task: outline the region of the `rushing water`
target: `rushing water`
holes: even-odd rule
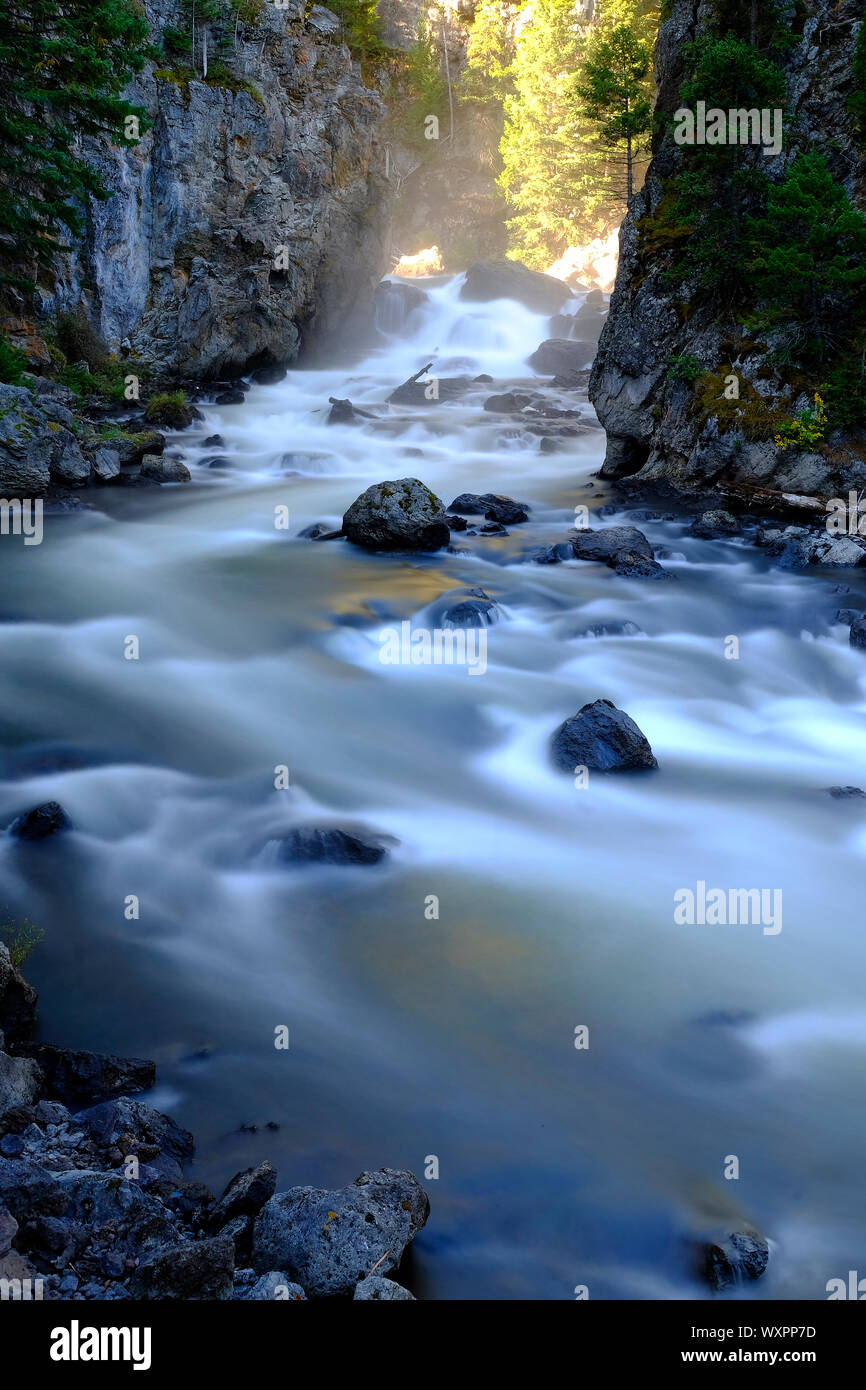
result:
[[[197,1133],[197,1173],[214,1186],[267,1155],[279,1166],[279,1184],[342,1185],[367,1166],[423,1168],[435,1154],[431,1221],[416,1241],[408,1277],[422,1298],[570,1298],[579,1283],[595,1298],[695,1298],[686,1238],[751,1221],[774,1242],[769,1273],[734,1297],[823,1298],[826,1279],[864,1268],[863,1112],[866,801],[832,801],[821,788],[865,781],[864,660],[833,621],[838,577],[771,572],[753,549],[689,538],[684,519],[639,521],[678,583],[627,580],[596,564],[532,565],[525,550],[565,538],[576,506],[609,503],[596,479],[604,441],[584,400],[588,431],[552,455],[539,452],[538,437],[480,409],[491,391],[533,376],[524,359],[548,333],[546,320],[510,303],[461,305],[453,281],[431,285],[429,302],[383,347],[350,371],[295,370],[279,385],[252,388],[243,406],[206,408],[204,423],[178,440],[194,472],[191,487],[97,493],[97,512],[48,519],[42,546],[0,543],[1,825],[37,802],[57,798],[73,817],[75,833],[31,846],[0,836],[0,915],[26,915],[47,931],[27,970],[41,991],[45,1037],[62,1044],[156,1058],[161,1081],[151,1099]],[[532,520],[504,537],[455,538],[464,553],[389,557],[296,538],[309,522],[333,522],[370,482],[417,475],[448,502],[458,491],[499,491],[531,503]],[[547,763],[548,737],[564,718],[600,695],[626,709],[650,738],[661,771],[579,787]],[[434,626],[443,596],[482,587],[504,611],[488,632],[488,670],[382,665],[378,633],[405,617]],[[294,823],[363,824],[398,841],[385,867],[293,870],[276,865],[266,846]],[[677,925],[673,894],[701,880],[711,887],[781,889],[784,926],[773,936],[757,925]],[[491,374],[457,403],[392,408],[362,425],[326,426],[329,395],[373,406],[432,357],[439,376]],[[641,630],[629,636],[581,636],[589,626],[629,622]],[[274,1050],[274,1028],[290,1027],[290,1051]],[[739,1156],[740,1180],[723,1179],[726,1155]],[[274,790],[275,767],[290,767],[291,789]],[[274,527],[278,506],[291,508],[289,532]],[[574,1048],[576,1026],[589,1026],[589,1050]],[[140,896],[139,921],[123,914],[129,894]],[[139,638],[140,660],[123,659],[128,636]],[[739,660],[725,658],[728,636],[739,637]],[[439,920],[425,917],[425,900],[437,895]],[[202,446],[218,430],[226,448]]]

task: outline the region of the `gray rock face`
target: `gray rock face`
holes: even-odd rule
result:
[[[607,454],[601,476],[615,480],[638,476],[632,486],[662,484],[687,495],[723,481],[830,498],[866,484],[866,466],[856,442],[829,455],[776,448],[771,428],[766,439],[754,439],[755,428],[740,429],[732,413],[725,415],[722,391],[726,375],[738,376],[740,396],[755,409],[761,398],[776,400],[790,417],[811,401],[774,368],[774,332],[750,335],[735,327],[744,304],[731,305],[701,294],[681,269],[683,240],[653,239],[653,220],[684,163],[683,150],[674,143],[671,120],[665,119],[654,136],[652,161],[643,188],[633,197],[621,230],[618,275],[590,379],[589,394],[607,434]],[[741,164],[779,183],[797,153],[821,150],[836,180],[862,203],[859,152],[853,139],[853,122],[846,111],[860,8],[849,0],[814,0],[798,20],[786,19],[793,43],[778,53],[788,93],[784,150],[768,157],[758,148],[741,150]],[[667,117],[680,105],[684,47],[708,36],[720,7],[688,0],[670,0],[659,33],[654,59],[659,111]],[[719,411],[713,415],[706,376],[693,385],[670,369],[676,358],[694,358],[703,372],[718,377]],[[834,25],[835,43],[825,44],[824,37]],[[696,389],[702,389],[701,406],[696,409]]]
[[[212,379],[294,359],[302,340],[313,347],[345,333],[351,317],[369,314],[373,292],[385,268],[391,184],[384,178],[384,152],[375,142],[385,111],[378,93],[363,84],[359,70],[334,32],[335,17],[319,6],[305,19],[303,0],[291,0],[283,9],[270,4],[238,30],[225,58],[232,75],[224,86],[212,75],[179,82],[169,75],[169,64],[149,64],[128,89],[132,100],[145,108],[152,125],[133,148],[121,151],[102,141],[88,141],[88,155],[115,194],[106,202],[90,205],[88,243],[61,265],[59,281],[40,295],[45,310],[84,308],[112,352],[124,345],[159,374]],[[179,0],[145,0],[156,43],[164,25],[189,28]]]
[[[114,1095],[132,1093],[149,1089],[155,1084],[155,1064],[151,1061],[56,1047],[50,1044],[25,1044],[18,1050],[38,1064],[44,1074],[46,1094],[52,1098],[73,1105],[87,1105]]]
[[[407,1290],[393,1281],[374,1275],[366,1278],[357,1284],[353,1296],[353,1301],[416,1301],[413,1295]]]
[[[415,1177],[407,1171],[385,1169],[362,1174],[351,1186],[333,1191],[297,1187],[270,1199],[257,1220],[254,1235],[253,1266],[260,1274],[280,1268],[305,1289],[309,1298],[350,1295],[373,1268],[383,1277],[396,1270],[405,1249],[428,1219],[429,1200]]]
[[[350,542],[368,549],[390,551],[435,551],[449,544],[450,533],[443,503],[418,479],[406,478],[396,481],[389,481],[371,486],[353,503],[343,517],[343,531]]]
[[[572,773],[576,767],[585,767],[590,770],[604,773],[653,770],[659,766],[646,737],[630,717],[607,700],[600,699],[585,706],[574,716],[565,721],[555,733],[551,746],[553,761],[560,770]]]
[[[41,1076],[37,1062],[25,1057],[11,1057],[0,1050],[0,1115],[15,1106],[30,1105],[34,1102],[38,1094]]]
[[[256,1215],[275,1192],[277,1175],[276,1169],[268,1160],[234,1176],[210,1213],[209,1224],[215,1231],[235,1217]]]
[[[473,264],[466,273],[466,280],[460,291],[460,299],[472,302],[487,302],[502,298],[516,300],[535,313],[555,314],[572,295],[570,288],[563,282],[553,277],[530,269],[518,262],[504,259]]]
[[[180,1176],[180,1166],[194,1151],[194,1137],[170,1118],[143,1102],[126,1098],[104,1101],[78,1113],[75,1121],[87,1129],[98,1142],[106,1146],[117,1142],[121,1135],[130,1135],[136,1142],[158,1151],[161,1169],[173,1176]]]

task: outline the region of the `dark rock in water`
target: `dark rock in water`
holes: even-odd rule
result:
[[[194,1150],[194,1137],[172,1119],[143,1102],[125,1098],[119,1098],[102,1102],[78,1113],[76,1123],[85,1126],[95,1140],[105,1147],[115,1144],[121,1135],[130,1134],[141,1144],[157,1149],[163,1155],[167,1155],[178,1166],[191,1156]]]
[[[126,467],[139,464],[146,454],[161,454],[165,447],[165,436],[157,430],[146,429],[134,434],[117,436],[111,440],[111,447],[117,452],[121,466]]]
[[[577,766],[600,772],[643,771],[656,769],[658,764],[647,739],[632,719],[607,699],[599,699],[582,707],[578,714],[565,721],[552,737],[551,750],[554,763],[560,770],[572,773]]]
[[[411,1172],[386,1169],[362,1173],[354,1184],[335,1191],[300,1186],[272,1197],[257,1218],[254,1234],[253,1267],[259,1274],[280,1269],[304,1288],[309,1298],[349,1296],[374,1267],[379,1277],[386,1277],[397,1268],[406,1248],[426,1222],[429,1212],[429,1198]]]
[[[859,617],[865,616],[861,610],[846,608],[836,610],[833,619],[834,623],[844,624],[850,627]]]
[[[159,484],[170,483],[184,483],[191,481],[191,475],[189,470],[182,460],[176,457],[167,455],[155,456],[146,455],[143,459],[139,477],[147,479],[155,479]]]
[[[382,844],[337,828],[317,827],[296,827],[280,841],[280,859],[292,864],[372,865],[380,862],[388,853]]]
[[[594,638],[642,635],[642,630],[633,622],[628,620],[621,622],[615,622],[604,624],[596,624],[574,632],[573,637],[578,638]]]
[[[383,280],[377,286],[373,296],[373,309],[376,328],[385,333],[397,333],[404,328],[407,321],[414,311],[429,301],[429,294],[419,287],[400,281]]]
[[[196,419],[202,418],[200,412],[187,401],[169,394],[162,399],[155,397],[145,406],[145,420],[149,426],[160,425],[175,430],[181,430],[187,427]]]
[[[26,1044],[18,1048],[19,1054],[33,1059],[38,1063],[45,1077],[47,1094],[53,1099],[71,1105],[87,1105],[115,1095],[134,1093],[149,1089],[155,1084],[156,1067],[153,1061],[60,1048],[49,1044]]]
[[[549,454],[557,452],[561,446],[561,438],[546,435],[540,438],[539,445],[540,453]]]
[[[471,597],[447,609],[441,617],[442,628],[482,628],[490,625],[497,621],[499,614],[499,606],[493,601],[485,598]]]
[[[12,962],[8,948],[4,942],[0,941],[0,1030],[5,1034],[7,1042],[14,1043],[28,1036],[34,1024],[38,996],[36,990],[30,986]]]
[[[417,479],[405,478],[372,485],[353,503],[343,517],[343,531],[350,542],[370,549],[390,551],[435,551],[449,544],[450,534],[444,505],[434,493]]]
[[[201,462],[201,467],[212,469],[229,468],[233,465],[228,457],[220,455],[205,457]]]
[[[507,529],[500,522],[488,522],[479,528],[478,534],[485,535],[509,535]]]
[[[394,1281],[375,1275],[364,1277],[356,1286],[353,1297],[354,1301],[416,1301],[413,1294]]]
[[[866,614],[861,614],[852,623],[849,634],[849,642],[852,647],[862,649],[866,648]]]
[[[517,524],[529,520],[529,512],[527,504],[520,503],[509,497],[493,493],[479,494],[465,493],[459,495],[450,505],[449,511],[466,515],[484,515],[486,519],[499,522],[505,525]]]
[[[72,828],[72,822],[58,802],[48,802],[39,805],[17,819],[11,829],[11,833],[19,839],[31,841],[44,839]]]
[[[225,441],[221,434],[217,433],[206,438],[203,442],[203,447],[216,447],[221,448],[225,447]]]
[[[616,555],[611,566],[617,574],[624,577],[657,580],[671,580],[675,577],[667,571],[655,560],[634,552],[623,551]]]
[[[493,382],[494,378],[488,374],[482,373],[472,379],[473,383],[482,384],[490,384]]]
[[[827,794],[834,799],[843,800],[862,798],[866,797],[866,791],[853,785],[845,786],[837,785],[839,786],[832,786],[826,789]]]
[[[232,387],[227,390],[222,392],[216,396],[215,401],[216,405],[230,405],[243,404],[245,400],[245,391],[239,387]]]
[[[532,400],[531,396],[523,393],[508,392],[491,396],[484,402],[483,409],[489,412],[513,412],[522,410],[530,404]]]
[[[551,314],[557,313],[565,302],[573,298],[570,288],[558,279],[530,269],[519,262],[504,259],[473,264],[466,273],[466,280],[460,291],[461,300],[472,302],[488,302],[502,298],[517,300],[533,312]]]
[[[258,368],[251,373],[251,378],[255,383],[263,385],[277,384],[285,378],[287,374],[287,366],[274,364]]]
[[[461,532],[466,531],[468,524],[465,517],[455,514],[453,515],[449,512],[446,517],[450,530]]]
[[[350,400],[330,397],[329,402],[331,406],[326,422],[328,424],[338,424],[351,423],[357,418],[354,406]]]
[[[717,1291],[722,1291],[744,1282],[758,1279],[766,1270],[769,1258],[769,1248],[766,1240],[756,1234],[737,1232],[728,1235],[716,1243],[701,1244],[697,1253],[699,1271],[707,1283]]]
[[[235,1218],[255,1216],[276,1191],[277,1171],[270,1162],[265,1161],[257,1166],[236,1174],[227,1185],[221,1197],[211,1211],[209,1217],[209,1225],[212,1230],[219,1229]]]
[[[298,533],[298,538],[317,540],[328,539],[343,535],[341,530],[334,531],[328,523],[318,522],[308,526]]]
[[[596,351],[593,343],[564,338],[553,338],[545,341],[528,358],[528,364],[536,371],[544,375],[551,375],[568,380],[589,369]]]
[[[645,535],[636,528],[627,526],[614,526],[597,530],[588,529],[575,531],[571,536],[571,542],[575,558],[588,561],[598,561],[608,564],[614,564],[620,554],[637,555],[649,560],[653,560],[653,550]]]
[[[213,1238],[179,1244],[161,1249],[140,1265],[130,1281],[130,1292],[133,1298],[145,1300],[181,1300],[192,1301],[228,1299],[232,1292],[235,1254],[233,1241],[227,1237]]]
[[[555,564],[575,559],[571,542],[561,542],[549,547],[537,549],[529,553],[529,557],[535,564]]]
[[[115,485],[120,487],[136,489],[157,487],[161,485],[156,478],[147,476],[140,473],[126,474],[122,473],[116,481]]]
[[[739,534],[740,526],[736,517],[728,511],[716,509],[707,511],[693,521],[689,529],[691,535],[702,538],[712,539]]]

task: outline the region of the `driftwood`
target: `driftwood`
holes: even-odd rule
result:
[[[731,482],[719,484],[719,491],[747,505],[763,510],[782,514],[793,513],[818,516],[826,513],[826,499],[775,490],[751,484]]]

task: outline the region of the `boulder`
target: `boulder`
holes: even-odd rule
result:
[[[866,791],[856,786],[850,785],[836,785],[826,789],[827,793],[831,798],[839,800],[861,799],[866,797]]]
[[[658,764],[647,739],[633,720],[609,700],[599,699],[582,707],[578,713],[564,722],[553,736],[551,748],[554,763],[560,770],[572,773],[577,766],[600,772],[646,771],[656,769]]]
[[[95,1140],[105,1148],[115,1145],[122,1134],[131,1136],[137,1144],[156,1149],[168,1162],[161,1165],[173,1176],[180,1176],[180,1165],[194,1152],[194,1137],[172,1119],[143,1102],[126,1098],[120,1098],[101,1102],[78,1113],[76,1123],[84,1126]]]
[[[295,828],[280,840],[279,856],[284,862],[296,865],[320,864],[343,865],[370,865],[378,863],[386,856],[386,850],[382,844],[338,828],[309,826]]]
[[[145,419],[149,425],[161,425],[173,430],[181,430],[189,426],[195,418],[201,418],[197,409],[182,397],[182,393],[170,393],[153,397],[145,406]]]
[[[0,1258],[4,1257],[10,1250],[19,1228],[16,1220],[5,1206],[0,1205]]]
[[[343,399],[330,397],[329,401],[331,408],[326,420],[327,425],[353,423],[357,417],[353,403],[347,398]]]
[[[530,519],[527,504],[522,504],[507,496],[489,493],[483,494],[464,493],[459,495],[450,505],[449,511],[466,515],[483,515],[487,519],[505,525],[519,524]]]
[[[760,1278],[766,1270],[769,1259],[769,1249],[767,1241],[755,1233],[735,1232],[715,1242],[708,1242],[699,1246],[697,1253],[699,1271],[704,1279],[714,1290],[721,1291]]]
[[[741,528],[734,514],[720,509],[706,511],[693,521],[689,529],[689,534],[700,538],[713,539],[737,534]]]
[[[293,1188],[270,1199],[257,1219],[254,1235],[253,1267],[259,1274],[281,1268],[306,1291],[308,1298],[352,1295],[357,1284],[375,1269],[383,1278],[396,1269],[408,1245],[426,1222],[430,1202],[414,1175],[407,1171],[385,1169],[362,1173],[351,1186],[331,1191],[307,1187]]]
[[[31,841],[44,839],[72,828],[72,822],[58,802],[48,802],[35,807],[15,820],[10,832],[19,839]]]
[[[531,404],[533,398],[525,393],[510,391],[493,395],[487,398],[482,406],[484,410],[493,413],[511,413],[521,411]]]
[[[93,450],[91,456],[91,467],[94,475],[100,482],[109,482],[118,476],[120,472],[120,455],[117,449],[104,445],[100,445]]]
[[[49,1044],[24,1044],[19,1049],[19,1053],[37,1062],[44,1075],[46,1093],[52,1099],[74,1106],[89,1105],[112,1096],[140,1092],[151,1088],[155,1084],[156,1070],[153,1061],[62,1048]]]
[[[364,1278],[356,1285],[353,1297],[353,1301],[416,1301],[412,1294],[394,1281],[375,1275]]]
[[[543,342],[527,360],[529,365],[540,374],[553,376],[567,380],[591,368],[596,349],[593,343],[571,339],[553,338]]]
[[[650,559],[636,552],[623,551],[616,555],[611,566],[616,574],[625,577],[632,578],[658,580],[671,580],[676,577],[667,571],[654,559]]]
[[[208,1223],[211,1229],[218,1229],[238,1216],[255,1216],[276,1191],[277,1170],[267,1159],[257,1166],[236,1174],[230,1181],[209,1215]]]
[[[849,643],[852,647],[860,649],[866,649],[866,614],[862,614],[852,622],[849,633]]]
[[[36,990],[29,985],[12,962],[6,943],[0,942],[0,1028],[9,1042],[13,1043],[27,1037],[33,1027],[38,996]]]
[[[467,271],[465,281],[460,291],[461,300],[472,302],[488,302],[500,299],[516,300],[535,313],[551,315],[558,312],[564,303],[573,297],[568,286],[558,279],[530,269],[520,262],[503,259],[473,264]]]
[[[130,1281],[130,1292],[133,1298],[151,1301],[168,1299],[190,1301],[229,1299],[232,1291],[234,1270],[234,1246],[230,1239],[223,1236],[170,1246],[159,1250],[140,1265]]]
[[[141,466],[141,476],[163,484],[170,483],[185,483],[191,480],[190,470],[180,459],[168,456],[144,455]]]
[[[389,551],[435,551],[449,544],[450,534],[444,507],[439,498],[417,479],[406,478],[373,485],[357,498],[343,516],[343,530],[349,542],[369,549]]]
[[[138,433],[120,435],[111,439],[109,447],[118,453],[120,464],[124,467],[140,464],[145,455],[161,455],[165,447],[165,436],[157,430],[146,429]]]
[[[6,1207],[20,1227],[39,1217],[63,1216],[68,1204],[68,1198],[56,1175],[37,1164],[24,1159],[9,1159],[0,1156],[0,1203]]]
[[[596,561],[611,565],[615,564],[619,556],[624,554],[637,555],[649,560],[653,560],[653,550],[645,535],[637,528],[626,526],[611,526],[600,530],[586,529],[576,531],[571,534],[572,547],[575,558],[588,561]]]
[[[498,605],[490,599],[478,597],[469,597],[445,610],[440,620],[443,629],[470,628],[483,628],[491,625],[497,621],[500,613]]]

